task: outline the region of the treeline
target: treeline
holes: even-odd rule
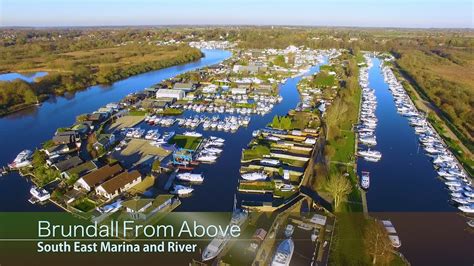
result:
[[[135,64],[125,65],[118,64],[101,66],[89,65],[79,65],[75,64],[70,68],[66,68],[66,72],[53,72],[41,78],[36,82],[30,83],[20,80],[16,80],[9,82],[0,82],[0,115],[14,111],[46,98],[50,95],[61,95],[65,93],[72,93],[93,85],[100,84],[106,84],[138,74],[167,67],[192,61],[199,59],[202,55],[201,51],[187,46],[174,47],[172,56],[163,57],[157,61],[146,61]]]
[[[448,49],[438,49],[433,51],[425,50],[421,51],[413,50],[401,50],[400,57],[397,62],[403,73],[416,83],[423,94],[441,110],[446,118],[454,125],[463,136],[462,139],[467,140],[466,146],[473,152],[474,128],[474,118],[473,114],[474,106],[474,81],[472,78],[474,75],[474,58],[472,50],[460,51],[461,50],[451,51]]]

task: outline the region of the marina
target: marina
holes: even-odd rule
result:
[[[306,93],[312,89],[296,87],[301,80],[318,72],[321,65],[329,60],[319,55],[316,65],[302,72],[285,79],[278,87],[279,95],[268,98],[262,97],[249,98],[232,96],[224,100],[254,102],[253,107],[211,106],[218,98],[208,98],[206,104],[183,104],[176,101],[167,108],[182,110],[181,114],[168,116],[159,112],[143,114],[141,110],[118,111],[115,102],[105,106],[117,116],[116,123],[106,129],[113,128],[121,134],[115,135],[117,144],[109,153],[122,161],[125,167],[132,169],[153,158],[165,159],[171,153],[172,160],[160,165],[160,169],[172,164],[177,169],[168,175],[162,190],[160,183],[151,189],[174,195],[179,203],[174,208],[178,211],[230,211],[234,193],[245,208],[268,208],[275,211],[282,203],[295,201],[304,168],[318,136],[317,130],[283,130],[267,126],[276,122],[283,124],[284,118],[292,109],[305,110],[315,107]],[[368,192],[370,212],[387,210],[378,208],[377,201],[371,201],[372,195],[380,193],[380,176],[387,176],[385,171],[381,174],[379,165],[386,165],[387,157],[391,158],[391,151],[384,148],[384,126],[387,104],[386,95],[380,95],[380,87],[373,82],[373,73],[378,64],[377,59],[366,57],[369,66],[361,71],[362,103],[360,122],[357,126],[359,149],[358,169],[362,169],[360,187]],[[460,169],[454,166],[455,159],[443,150],[433,131],[427,128],[426,121],[412,108],[399,102],[407,97],[402,95],[400,91],[392,88],[393,97],[399,95],[395,102],[403,118],[410,117],[409,124],[415,127],[411,134],[423,134],[418,141],[424,145],[425,151],[433,157],[432,161],[441,167],[436,172],[444,178],[452,200],[460,205],[459,210],[470,213],[472,192],[469,188],[470,184]],[[250,148],[248,141],[256,139],[277,147],[279,151],[272,150],[266,157],[246,158],[244,150]],[[397,225],[396,235],[390,235],[391,243],[405,253],[405,248],[411,245],[404,223],[395,217],[387,217]],[[224,237],[211,240],[209,252],[203,252],[203,260],[214,259],[224,248],[228,240]],[[286,241],[280,252],[274,254],[275,265],[288,265],[293,251]],[[43,202],[49,199],[52,191],[49,187],[38,189],[34,187],[30,191],[31,203]],[[28,165],[31,153],[26,151],[17,156],[10,167]],[[16,173],[10,173],[1,182],[25,182],[26,192],[31,185]],[[25,205],[24,210],[57,210],[55,205]],[[106,190],[106,183],[96,191],[109,200],[115,196]],[[141,151],[153,154],[129,162],[130,155]],[[124,117],[130,117],[133,112],[144,116],[121,124],[117,122]],[[134,101],[140,94],[125,94],[132,99],[129,103],[138,106],[144,100]],[[284,237],[290,237],[296,227],[288,223]],[[137,172],[120,170],[120,177],[135,176]],[[65,160],[77,166],[84,163],[73,157]],[[406,210],[406,205],[399,204],[389,211]],[[328,101],[322,100],[318,108],[322,113]],[[59,139],[67,133],[55,132],[54,138]],[[301,224],[297,228],[307,232],[307,225]],[[35,111],[40,111],[50,106],[46,103]],[[54,161],[55,156],[50,156],[53,165],[61,165]],[[394,88],[397,84],[391,80],[387,80]],[[323,249],[327,247],[327,241],[320,244]],[[378,72],[379,78],[384,85],[382,74]],[[313,232],[310,240],[318,236]],[[221,52],[223,60],[227,53]],[[385,77],[390,75],[385,68]],[[378,203],[384,198],[379,196]],[[116,211],[121,207],[112,207]],[[214,196],[209,197],[210,190]]]
[[[372,66],[368,71],[368,86],[373,88],[378,104],[375,112],[378,122],[375,128],[377,144],[370,148],[381,152],[384,156],[376,163],[368,162],[361,158],[357,161],[359,177],[363,171],[370,172],[370,188],[366,195],[370,214],[382,220],[391,220],[397,227],[397,235],[403,244],[399,249],[412,264],[422,264],[453,263],[461,265],[468,265],[470,260],[466,254],[469,250],[468,246],[474,245],[473,239],[465,230],[468,226],[461,210],[452,204],[452,198],[467,197],[462,190],[456,194],[452,195],[448,185],[441,181],[438,170],[433,167],[433,161],[437,159],[429,156],[429,152],[425,150],[420,138],[411,124],[429,125],[419,119],[407,119],[408,115],[412,116],[418,113],[415,108],[397,108],[397,98],[393,95],[389,84],[384,79],[384,71],[388,73],[388,69],[383,70],[383,59],[371,57]],[[450,245],[459,247],[451,252],[449,256],[434,259],[430,254],[444,252],[444,247],[430,243],[443,241],[443,246]],[[460,190],[458,185],[465,185],[461,183],[449,183],[454,190]],[[434,142],[438,137],[427,137],[427,142]],[[440,157],[437,161],[444,162],[451,159]],[[412,104],[404,95],[406,105]],[[441,234],[433,235],[433,230],[437,231]],[[396,81],[391,80],[392,88]],[[399,109],[406,115],[398,113]],[[430,223],[425,221],[437,221]],[[442,232],[437,229],[443,228]]]

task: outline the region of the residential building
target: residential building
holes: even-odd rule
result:
[[[136,170],[129,172],[124,172],[106,181],[97,187],[95,190],[97,194],[109,200],[119,195],[119,194],[128,190],[142,181],[141,174]]]
[[[74,156],[64,160],[63,160],[53,164],[52,166],[58,170],[58,171],[63,172],[70,169],[83,163],[83,161],[80,157],[76,156]]]
[[[181,90],[187,92],[194,91],[196,89],[197,85],[192,83],[175,83],[173,87],[173,89],[177,90]]]
[[[102,183],[108,179],[122,172],[123,168],[118,164],[112,165],[107,165],[89,173],[78,179],[74,185],[75,189],[83,189],[87,191],[90,191],[98,185]]]
[[[68,179],[74,176],[80,177],[92,171],[97,170],[97,165],[92,161],[87,161],[77,166],[65,171],[61,173],[61,176]]]
[[[178,200],[180,199],[175,199],[173,195],[167,194],[159,195],[154,199],[134,199],[123,202],[122,205],[125,209],[128,214],[132,219],[139,220],[146,220],[151,217],[156,213],[172,205],[174,201]]]

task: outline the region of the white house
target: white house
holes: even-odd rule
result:
[[[185,93],[183,90],[175,89],[159,89],[156,93],[156,98],[173,98],[179,100],[183,99],[185,97]]]

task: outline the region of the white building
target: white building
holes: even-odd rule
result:
[[[175,89],[159,89],[156,93],[156,98],[173,98],[179,100],[180,100],[185,97],[185,93],[183,90]]]
[[[245,95],[247,93],[247,89],[245,88],[232,88],[231,91],[232,94],[235,95]]]

